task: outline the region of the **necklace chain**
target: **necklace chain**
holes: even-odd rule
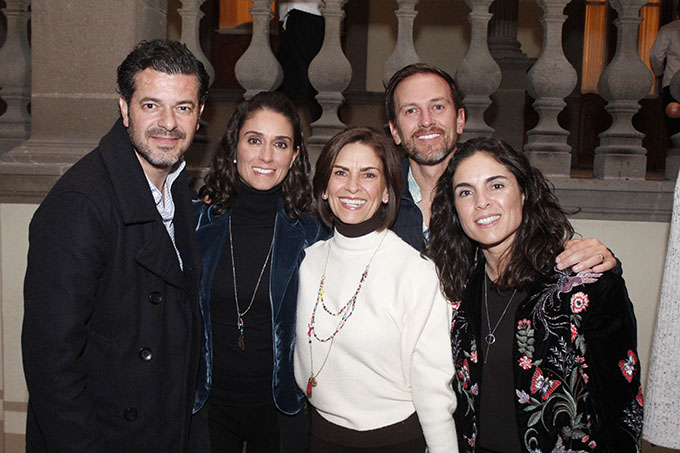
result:
[[[274,235],[272,235],[272,239],[263,265],[253,292],[248,306],[245,311],[241,312],[239,304],[238,295],[236,276],[234,251],[233,244],[232,228],[231,215],[228,221],[230,247],[234,292],[234,297],[236,306],[237,320],[237,326],[239,330],[238,346],[241,351],[245,351],[244,324],[243,317],[247,314],[253,305],[255,297],[268,262],[272,251],[274,239]]]
[[[488,363],[487,362],[489,351],[491,344],[494,344],[496,340],[495,333],[506,313],[511,303],[517,292],[517,289],[514,290],[501,315],[494,327],[493,330],[491,328],[488,305],[487,296],[488,289],[487,288],[487,282],[488,278],[485,268],[484,285],[484,302],[485,306],[486,316],[488,331],[489,332],[484,338],[487,344],[485,357],[484,358],[484,363]]]
[[[335,337],[342,329],[352,314],[356,305],[356,301],[363,285],[367,278],[369,269],[372,262],[387,235],[386,231],[373,253],[361,276],[358,286],[354,294],[341,309],[334,314],[326,305],[323,296],[325,292],[324,288],[327,268],[332,246],[333,238],[330,241],[324,267],[323,273],[321,277],[316,300],[308,327],[308,341],[310,349],[310,376],[308,380],[306,392],[308,399],[312,394],[312,389],[317,386],[317,379],[326,364],[333,346]],[[334,332],[326,338],[320,338],[316,332],[316,316],[318,307],[320,303],[325,312],[331,316],[336,317],[343,314]],[[322,343],[330,341],[330,344],[323,361],[318,371],[314,374],[314,369],[312,345],[312,337]]]

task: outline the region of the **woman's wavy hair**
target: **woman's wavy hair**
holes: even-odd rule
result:
[[[321,152],[316,164],[313,184],[314,188],[314,195],[317,202],[319,216],[327,226],[332,227],[334,220],[328,201],[321,198],[327,187],[333,170],[333,166],[342,148],[349,144],[358,143],[366,145],[373,149],[382,164],[384,178],[389,195],[388,203],[382,206],[383,211],[383,223],[378,230],[382,231],[390,226],[396,218],[400,204],[401,184],[401,176],[398,155],[393,141],[384,134],[373,128],[367,127],[352,127],[337,134],[328,141]]]
[[[525,198],[522,213],[522,221],[516,233],[514,241],[504,258],[505,267],[495,284],[503,288],[525,288],[541,275],[546,275],[555,267],[554,259],[563,249],[564,241],[573,237],[574,231],[550,185],[539,170],[532,166],[524,154],[516,151],[508,144],[499,140],[481,138],[469,140],[458,148],[437,185],[436,195],[433,201],[430,228],[430,239],[425,253],[433,259],[445,294],[449,300],[461,300],[466,283],[476,265],[478,244],[464,234],[454,203],[453,178],[458,167],[462,162],[477,153],[486,153],[503,165],[514,175]]]
[[[312,212],[312,201],[310,179],[310,166],[307,152],[303,138],[301,122],[293,104],[286,96],[278,92],[260,92],[250,99],[239,104],[229,119],[227,124],[226,131],[216,152],[210,169],[205,178],[207,196],[211,199],[213,212],[218,215],[223,214],[230,209],[238,191],[238,177],[237,168],[234,162],[237,156],[237,147],[241,128],[246,121],[254,116],[259,111],[267,110],[278,113],[287,118],[293,129],[293,145],[294,149],[299,147],[299,152],[282,184],[281,192],[286,213],[290,219],[301,219],[301,212]]]

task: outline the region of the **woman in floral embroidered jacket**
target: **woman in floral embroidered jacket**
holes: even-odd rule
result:
[[[473,138],[458,149],[439,182],[433,208],[428,252],[435,261],[443,289],[454,308],[451,337],[456,372],[452,383],[459,402],[455,414],[460,451],[491,452],[605,451],[618,452],[639,451],[643,414],[639,362],[636,350],[636,319],[622,277],[612,272],[556,270],[554,260],[574,231],[541,173],[529,164],[525,156],[499,140]]]

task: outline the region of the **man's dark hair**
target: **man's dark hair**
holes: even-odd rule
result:
[[[382,170],[389,197],[387,204],[381,207],[384,211],[382,224],[378,231],[388,228],[395,220],[400,206],[401,184],[401,175],[398,155],[393,141],[384,134],[375,129],[368,127],[353,127],[338,133],[327,142],[317,160],[313,183],[315,200],[317,200],[319,216],[326,225],[333,226],[334,217],[331,211],[328,200],[323,200],[322,195],[327,188],[333,171],[333,166],[341,150],[347,145],[357,143],[363,144],[373,149],[376,155],[382,164]]]
[[[194,75],[198,78],[198,95],[199,105],[203,105],[207,99],[209,83],[209,77],[203,65],[184,44],[176,41],[164,40],[140,41],[117,69],[117,77],[118,91],[129,105],[135,89],[135,75],[148,68],[171,75],[177,74]]]
[[[404,67],[395,73],[391,78],[387,86],[385,94],[385,104],[388,120],[394,123],[396,116],[394,98],[395,92],[397,87],[401,82],[410,77],[419,74],[432,74],[440,77],[446,82],[450,89],[451,95],[456,112],[461,108],[464,108],[462,102],[462,96],[453,78],[445,71],[432,65],[424,63],[416,63]]]
[[[462,298],[466,283],[475,267],[478,250],[478,243],[466,236],[455,208],[453,179],[458,166],[468,158],[478,153],[485,153],[507,168],[515,176],[521,192],[525,197],[522,213],[522,220],[512,244],[502,259],[506,264],[495,284],[502,288],[526,288],[541,275],[547,275],[553,270],[555,257],[562,251],[564,241],[572,238],[574,231],[551,186],[539,170],[531,165],[524,153],[516,151],[508,144],[497,139],[478,138],[468,140],[458,148],[438,182],[432,206],[432,216],[430,224],[430,238],[426,252],[435,263],[444,294],[453,302]]]

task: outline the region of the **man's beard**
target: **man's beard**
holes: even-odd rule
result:
[[[409,158],[421,165],[436,165],[444,161],[456,148],[456,139],[452,140],[450,144],[445,130],[436,127],[425,130],[419,130],[412,134],[409,141],[403,141],[403,146]],[[434,148],[429,145],[423,145],[426,149],[424,152],[418,148],[418,137],[429,133],[438,133],[444,139],[439,148]]]
[[[178,142],[179,148],[179,152],[173,152],[174,148],[160,146],[154,147],[151,144],[151,137],[154,136],[177,138],[180,140],[186,139],[186,134],[178,129],[170,131],[160,128],[152,128],[143,132],[143,137],[139,137],[140,133],[135,128],[131,121],[128,130],[128,134],[134,147],[141,156],[154,167],[161,169],[171,168],[181,161],[183,155],[189,147],[190,143],[182,143]]]

